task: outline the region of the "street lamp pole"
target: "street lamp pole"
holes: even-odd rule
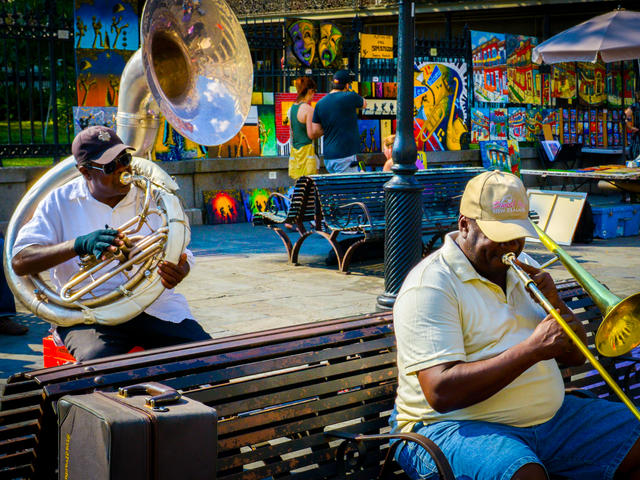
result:
[[[385,292],[377,298],[378,309],[389,309],[393,307],[396,296],[409,270],[420,261],[422,254],[421,227],[422,208],[421,195],[422,188],[415,179],[417,150],[413,132],[414,62],[415,9],[413,0],[399,0],[398,5],[398,83],[397,132],[392,152],[393,164],[392,170],[394,174],[390,181],[385,184],[385,219],[386,223],[384,264],[385,268]]]

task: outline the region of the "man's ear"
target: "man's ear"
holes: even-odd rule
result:
[[[460,215],[458,219],[458,229],[462,238],[466,238],[467,235],[469,231],[469,221],[466,216],[462,215]]]
[[[82,165],[76,165],[76,167],[80,172],[85,179],[88,180],[90,179],[89,170],[89,169]]]

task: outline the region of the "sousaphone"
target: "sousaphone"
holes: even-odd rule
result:
[[[201,145],[219,145],[231,139],[241,128],[249,112],[253,80],[253,70],[249,49],[241,27],[233,12],[223,0],[202,0],[196,3],[161,0],[150,0],[145,4],[141,24],[142,47],[129,59],[121,78],[117,119],[117,133],[125,143],[135,148],[131,174],[122,174],[121,182],[143,190],[143,209],[117,229],[125,234],[126,246],[102,263],[90,255],[80,259],[81,269],[56,293],[40,275],[18,276],[11,267],[12,249],[19,231],[33,215],[38,204],[52,191],[79,176],[74,157],[70,156],[48,171],[25,195],[15,210],[8,226],[3,254],[6,279],[15,296],[38,317],[57,325],[67,326],[82,323],[119,324],[131,319],[147,308],[164,290],[156,268],[161,260],[177,263],[190,239],[190,227],[177,194],[178,184],[155,163],[146,159],[155,141],[160,123],[160,112],[179,134]],[[116,289],[97,295],[92,290],[114,276],[122,274],[127,280]],[[144,236],[139,233],[151,215],[160,216],[159,227]]]

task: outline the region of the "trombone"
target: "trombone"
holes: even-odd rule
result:
[[[547,249],[554,253],[581,286],[592,298],[602,313],[604,318],[596,333],[595,342],[596,348],[602,355],[611,357],[624,354],[640,344],[640,292],[621,300],[607,289],[585,270],[532,221],[532,223],[541,241]],[[516,273],[525,283],[527,289],[532,293],[547,312],[551,314],[582,353],[596,369],[608,385],[640,422],[640,413],[631,401],[601,364],[539,289],[526,272],[515,263],[515,254],[507,253],[502,258],[503,263],[513,268]]]

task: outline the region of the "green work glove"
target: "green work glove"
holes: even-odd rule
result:
[[[98,259],[109,246],[114,244],[115,239],[119,232],[114,229],[100,229],[85,235],[77,237],[74,243],[74,250],[79,256],[88,255],[93,255]]]

